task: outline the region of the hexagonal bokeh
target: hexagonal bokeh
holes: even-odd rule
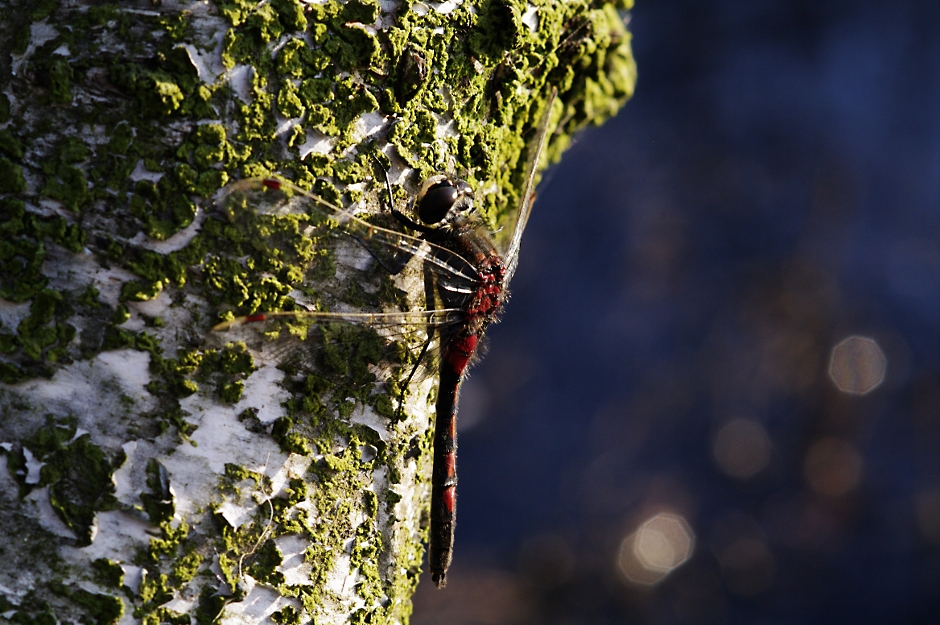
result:
[[[683,564],[690,558],[694,547],[695,536],[685,519],[679,515],[668,513],[659,513],[643,522],[636,531],[623,540],[618,557],[618,565],[625,578],[632,583],[640,585],[653,585],[665,578],[669,573]]]
[[[863,395],[868,393],[881,384],[884,379],[886,371],[886,357],[874,339],[857,336],[850,336],[841,342],[833,349],[829,371],[830,377],[839,389],[845,393]]]

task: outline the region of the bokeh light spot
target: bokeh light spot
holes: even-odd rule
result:
[[[754,421],[742,419],[731,420],[721,428],[715,438],[713,446],[713,455],[720,468],[730,476],[743,479],[750,478],[764,469],[770,461],[771,444],[766,432],[760,424]]]
[[[683,564],[691,557],[694,545],[694,534],[685,519],[681,516],[669,513],[660,513],[644,521],[634,534],[629,535],[622,543],[618,557],[618,566],[629,582],[641,585],[653,585],[665,578],[669,573]]]
[[[827,496],[839,496],[844,495],[856,487],[859,481],[863,464],[861,456],[853,445],[846,441],[834,438],[823,438],[813,443],[806,454],[804,465],[804,474],[811,488],[818,493]]]
[[[831,378],[838,388],[845,393],[865,395],[881,384],[884,379],[886,370],[886,357],[878,345],[873,339],[856,336],[850,336],[838,344],[833,350],[829,370]]]

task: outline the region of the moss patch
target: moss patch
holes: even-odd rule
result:
[[[36,430],[25,441],[16,461],[11,465],[13,476],[19,481],[22,495],[27,493],[35,486],[26,482],[26,458],[24,450],[28,450],[35,459],[43,463],[36,486],[48,488],[49,502],[59,518],[76,534],[78,544],[83,546],[91,543],[93,526],[97,512],[114,509],[117,503],[114,494],[113,473],[126,460],[122,452],[112,458],[91,441],[89,433],[75,438],[76,426],[74,419],[58,420],[49,415],[44,426]]]

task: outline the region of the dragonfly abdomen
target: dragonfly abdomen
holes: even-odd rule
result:
[[[443,358],[444,362],[452,367],[458,376],[462,377],[471,359],[475,353],[478,342],[478,336],[475,334],[468,334],[460,333],[457,337],[447,348]]]
[[[442,359],[435,426],[432,480],[432,499],[429,567],[434,584],[440,588],[446,586],[446,572],[452,560],[456,511],[456,487],[457,483],[456,464],[456,411],[460,386],[464,371],[471,355],[463,355],[450,346]],[[453,361],[463,363],[462,367],[454,366]]]
[[[477,283],[468,299],[461,306],[466,316],[463,325],[446,340],[441,360],[440,382],[436,407],[436,415],[432,480],[431,527],[429,566],[433,581],[439,588],[446,586],[446,572],[452,560],[456,511],[456,488],[457,484],[456,463],[456,417],[460,387],[465,374],[476,353],[482,335],[489,324],[495,321],[504,297],[502,285],[506,270],[501,259],[486,243],[470,239],[452,242],[456,248],[464,247],[463,251],[477,251],[472,257],[477,265]],[[445,288],[441,294],[443,299],[448,295]]]

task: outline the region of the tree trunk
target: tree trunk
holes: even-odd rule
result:
[[[212,337],[212,326],[234,315],[312,305],[362,305],[363,290],[340,280],[332,262],[287,220],[276,249],[260,243],[254,230],[221,217],[215,203],[223,186],[240,178],[277,173],[343,206],[377,210],[383,182],[367,154],[382,152],[401,202],[435,171],[455,171],[475,188],[479,208],[494,227],[517,207],[535,126],[553,87],[558,92],[547,155],[556,160],[576,130],[611,116],[632,92],[635,70],[621,13],[633,2],[473,0],[432,4],[363,0],[345,2],[140,0],[111,5],[91,0],[0,0],[0,465],[0,615],[21,623],[213,623],[407,623],[423,557],[430,486],[430,433],[434,378],[416,377],[399,411],[399,389],[418,350],[380,344],[381,358],[358,347],[306,361]],[[311,272],[347,290],[333,295],[303,288]],[[378,368],[394,351],[401,366]]]

